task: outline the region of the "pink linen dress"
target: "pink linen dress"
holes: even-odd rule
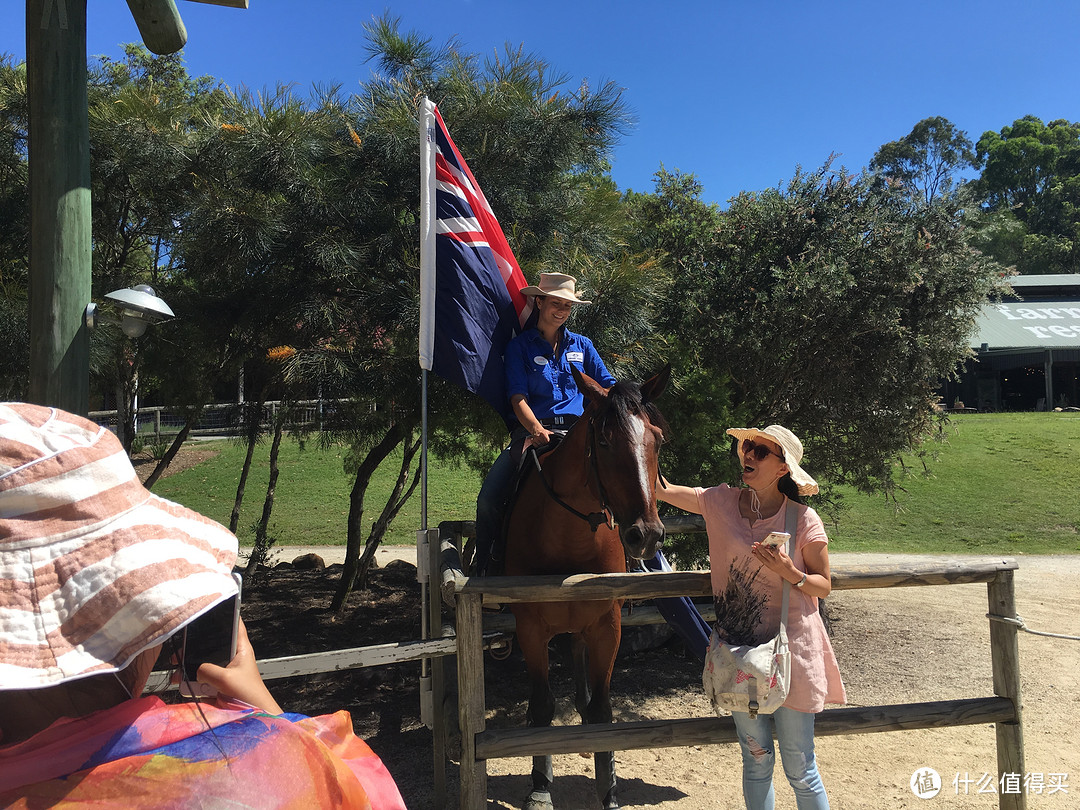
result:
[[[750,554],[750,547],[773,531],[784,532],[787,504],[792,502],[797,512],[796,544],[793,561],[797,568],[805,570],[802,552],[808,543],[828,543],[822,520],[812,508],[786,500],[775,515],[751,523],[738,511],[741,489],[722,484],[708,489],[697,487],[698,512],[704,517],[709,540],[711,575],[714,598],[728,592],[749,601],[757,612],[756,643],[762,643],[778,633],[783,579],[758,561]],[[792,586],[790,591],[787,630],[791,660],[791,687],[785,706],[799,711],[814,713],[821,711],[826,703],[846,703],[846,695],[832,646],[818,612],[818,599]]]

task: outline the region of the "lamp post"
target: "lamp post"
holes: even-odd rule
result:
[[[83,315],[91,296],[91,212],[88,107],[86,81],[86,0],[26,0],[27,71],[29,114],[30,257],[29,304],[30,354],[29,401],[58,408],[86,415],[89,408],[89,338]],[[161,55],[174,52],[184,46],[187,35],[173,0],[127,0],[148,49]],[[247,0],[198,0],[213,4],[247,8]]]

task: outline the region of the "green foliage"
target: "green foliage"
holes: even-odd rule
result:
[[[29,343],[27,299],[16,289],[10,296],[0,291],[0,355],[0,401],[17,401],[24,400],[28,393]]]
[[[29,212],[27,145],[28,113],[26,63],[16,64],[8,55],[0,55],[0,295],[11,295],[26,286],[28,270]]]
[[[29,343],[27,297],[29,262],[29,211],[27,145],[28,112],[26,90],[26,63],[16,64],[8,55],[0,55],[0,399],[21,399],[27,395],[29,358]]]
[[[947,118],[936,116],[919,121],[909,134],[902,139],[888,143],[879,148],[870,164],[870,169],[881,174],[889,182],[907,189],[913,198],[929,205],[936,197],[949,195],[957,186],[957,175],[966,169],[978,168],[979,164],[973,145],[965,132],[957,129]]]
[[[978,156],[986,165],[975,186],[979,196],[990,215],[984,226],[986,233],[981,245],[1002,262],[1015,265],[1020,272],[1037,273],[1077,272],[1080,267],[1080,125],[1061,119],[1046,123],[1030,114],[997,132],[986,131],[977,143]]]
[[[879,187],[871,176],[851,177],[826,166],[814,173],[798,172],[786,188],[738,196],[723,214],[714,214],[697,198],[695,187],[660,173],[657,232],[675,234],[668,242],[674,272],[657,320],[674,349],[679,396],[664,404],[665,414],[685,432],[672,435],[671,479],[682,482],[710,484],[732,479],[723,469],[724,427],[784,423],[803,439],[812,471],[826,481],[851,484],[863,491],[890,491],[893,483],[892,461],[901,453],[915,449],[931,433],[930,408],[936,381],[952,373],[969,352],[967,341],[982,303],[1000,286],[1001,268],[972,251],[956,200],[943,197],[911,212],[899,190]],[[697,397],[686,393],[695,386],[702,386]],[[713,477],[699,478],[707,464]],[[691,256],[679,262],[680,246]],[[695,239],[676,238],[694,232]]]

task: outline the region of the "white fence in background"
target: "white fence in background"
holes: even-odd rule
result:
[[[137,408],[136,427],[136,438],[147,444],[158,444],[164,441],[169,441],[179,433],[185,424],[185,419],[182,409],[174,406],[155,406]],[[245,403],[225,403],[205,406],[196,425],[192,429],[190,436],[227,436],[236,435],[242,431],[241,418]],[[348,400],[315,399],[289,403],[295,412],[289,425],[316,430],[321,430],[326,419],[334,414],[339,404]],[[88,418],[115,432],[117,427],[117,411],[113,410],[91,411]],[[267,401],[263,406],[263,425],[271,425],[283,403],[278,401]]]

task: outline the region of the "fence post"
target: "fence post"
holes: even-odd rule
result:
[[[993,686],[996,695],[1011,700],[1015,708],[1015,720],[995,723],[999,785],[999,810],[1025,810],[1027,805],[1023,782],[1025,770],[1022,724],[1022,704],[1018,641],[1018,629],[1016,625],[991,619],[990,627]],[[1014,617],[1016,613],[1013,570],[1002,570],[987,585],[989,612],[992,616]],[[1007,774],[1016,774],[1019,780],[1019,792],[1005,794],[1001,779]]]
[[[486,761],[476,759],[476,736],[485,729],[485,692],[482,635],[482,594],[459,594],[456,604],[458,687],[461,698],[459,708],[459,719],[461,734],[460,779],[460,810],[483,810],[487,802],[487,780]]]
[[[161,415],[162,409],[160,406],[154,409],[154,424],[155,444],[161,444]]]

